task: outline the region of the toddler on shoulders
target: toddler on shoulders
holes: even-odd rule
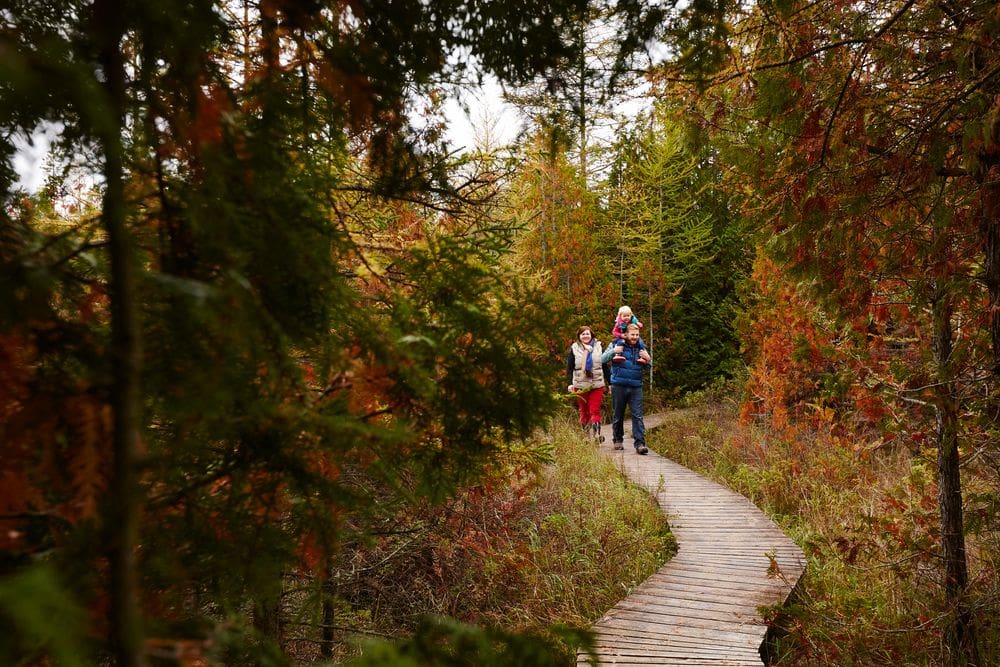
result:
[[[624,343],[626,328],[631,324],[636,324],[640,329],[644,326],[635,316],[628,305],[623,305],[619,309],[611,334],[611,347]],[[625,360],[624,356],[617,354],[612,358],[612,362],[619,363]],[[645,350],[646,348],[645,344],[640,337],[638,342],[640,349]],[[643,364],[647,363],[644,359],[637,360]]]

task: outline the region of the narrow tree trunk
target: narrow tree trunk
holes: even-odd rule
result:
[[[588,147],[587,126],[587,115],[586,82],[587,78],[586,67],[586,17],[580,19],[579,32],[579,49],[578,72],[579,95],[578,99],[579,109],[579,145],[580,171],[585,186],[589,183],[588,174],[587,151]]]
[[[137,544],[140,504],[136,462],[139,445],[139,395],[138,386],[139,366],[138,339],[134,308],[134,286],[122,209],[121,158],[108,157],[105,173],[107,191],[104,200],[103,209],[111,259],[111,309],[114,431],[113,440],[114,463],[110,489],[110,510],[109,514],[112,604],[111,609],[113,642],[118,666],[145,665],[139,619],[137,566],[134,552]]]
[[[281,605],[281,592],[280,587],[276,590],[269,590],[259,595],[254,607],[253,620],[253,626],[259,633],[279,647],[283,646],[284,636],[283,632],[284,628]]]
[[[334,628],[335,620],[333,574],[331,558],[325,558],[322,575],[322,621],[320,651],[322,657],[328,659],[332,657],[333,653]]]
[[[946,647],[949,665],[979,665],[976,632],[966,600],[968,575],[964,536],[962,492],[959,459],[959,402],[955,394],[953,365],[951,359],[953,338],[952,323],[952,308],[946,297],[939,294],[933,305],[934,353],[938,382],[936,401],[937,415],[937,457],[939,481],[939,499],[942,554],[945,573],[945,599],[953,615],[946,633]]]
[[[983,280],[989,294],[989,326],[992,350],[992,378],[989,384],[990,397],[987,406],[990,423],[1000,423],[1000,180],[1000,165],[982,164],[980,181],[979,185],[982,193],[982,207],[980,221],[980,234],[984,255],[984,265]]]
[[[138,603],[138,582],[135,552],[139,531],[140,493],[136,463],[139,446],[140,418],[139,370],[140,360],[134,270],[126,225],[122,134],[125,112],[125,74],[121,43],[124,33],[124,8],[113,0],[100,0],[94,4],[94,19],[104,30],[100,33],[99,56],[104,76],[104,88],[111,115],[92,119],[104,154],[105,193],[102,204],[102,222],[107,235],[111,274],[109,289],[110,297],[113,426],[113,466],[108,499],[107,526],[109,542],[111,604],[111,641],[116,664],[123,667],[133,667],[145,664]]]
[[[651,286],[647,291],[648,304],[649,308],[647,336],[646,342],[651,354],[654,344],[653,300],[653,291]],[[652,395],[652,391],[654,379],[655,365],[655,361],[650,366],[649,380],[650,388],[650,395]]]

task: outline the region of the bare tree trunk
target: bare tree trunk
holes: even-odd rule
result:
[[[253,625],[260,635],[273,642],[276,646],[283,647],[284,641],[284,620],[282,610],[282,591],[279,577],[277,586],[269,590],[261,591],[254,602],[253,615]]]
[[[1000,423],[1000,180],[1000,164],[981,164],[981,174],[979,186],[982,191],[982,208],[980,216],[980,233],[984,255],[983,280],[989,294],[989,327],[992,349],[991,380],[989,384],[990,398],[987,404],[988,418],[991,423]]]
[[[139,375],[140,369],[139,331],[136,313],[135,277],[126,222],[122,133],[126,106],[124,60],[120,45],[124,34],[124,8],[113,0],[98,0],[93,7],[95,22],[104,29],[99,35],[100,58],[108,107],[114,114],[92,119],[104,154],[105,193],[102,204],[102,222],[107,235],[111,271],[110,286],[112,390],[114,462],[110,483],[108,514],[111,602],[111,640],[115,661],[119,666],[132,667],[145,665],[138,601],[138,582],[135,552],[139,532],[140,494],[136,465],[139,447],[140,417]]]
[[[945,599],[953,614],[946,634],[945,647],[948,653],[948,663],[955,665],[980,665],[975,627],[966,600],[968,575],[964,536],[963,503],[959,459],[959,402],[955,393],[953,364],[951,359],[953,339],[952,322],[952,307],[945,296],[938,293],[933,304],[934,354],[938,380],[936,401],[937,415],[937,458],[939,481],[939,499],[942,554],[945,572]]]
[[[329,659],[333,654],[333,649],[335,614],[333,599],[334,594],[332,562],[330,558],[326,558],[323,566],[322,597],[322,621],[320,651],[322,657]]]
[[[586,17],[580,19],[579,30],[579,38],[578,81],[579,87],[578,91],[579,115],[579,147],[580,171],[585,187],[589,182],[588,178],[587,149],[587,121],[586,76]]]

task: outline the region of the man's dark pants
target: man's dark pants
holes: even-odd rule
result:
[[[622,442],[624,438],[624,413],[627,405],[631,414],[632,422],[632,432],[635,448],[645,444],[645,431],[643,417],[643,391],[641,386],[633,387],[618,385],[612,385],[613,416],[612,421],[612,442]]]

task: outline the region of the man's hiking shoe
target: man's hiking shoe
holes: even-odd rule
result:
[[[642,455],[644,455],[648,453],[648,448],[644,445],[638,445],[637,447],[636,445],[636,450],[637,454]]]
[[[617,441],[613,443],[613,449],[616,450],[622,450],[624,449],[623,442],[622,442]]]
[[[625,361],[626,359],[624,356],[620,355],[616,355],[612,357],[612,362],[616,363],[620,363]]]

